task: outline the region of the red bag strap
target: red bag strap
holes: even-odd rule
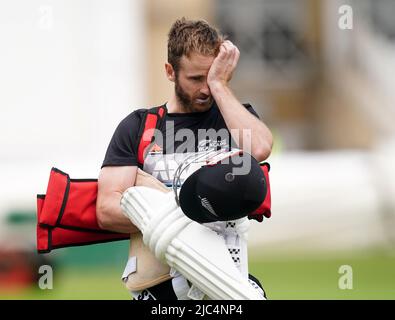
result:
[[[265,162],[260,164],[260,166],[264,174],[266,185],[266,194],[264,200],[258,208],[247,217],[250,219],[254,219],[258,221],[258,222],[262,222],[263,221],[263,217],[270,218],[271,216],[271,193],[269,177],[270,166],[269,163]]]
[[[154,135],[154,129],[158,129],[161,125],[161,121],[164,117],[166,113],[166,106],[160,106],[153,108],[149,109],[143,118],[142,123],[138,137],[138,149],[137,147],[138,152],[137,156],[138,164],[142,167],[144,163],[144,152],[148,145],[152,142]]]

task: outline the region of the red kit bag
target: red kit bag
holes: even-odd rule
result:
[[[107,242],[112,241],[129,239],[131,235],[125,234],[117,233],[101,229],[98,225],[96,215],[97,179],[71,179],[68,174],[56,168],[52,168],[48,184],[47,195],[37,195],[37,249],[39,253],[47,253],[54,249],[72,246],[76,246]]]

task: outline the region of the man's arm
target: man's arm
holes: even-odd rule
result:
[[[98,181],[98,194],[96,206],[96,211],[98,224],[103,229],[123,233],[132,233],[139,232],[139,229],[131,223],[131,222],[123,213],[120,205],[120,201],[122,194],[126,189],[135,185],[137,172],[137,166],[110,166],[108,167],[103,167],[100,173]]]
[[[257,161],[263,161],[270,155],[273,142],[272,134],[266,125],[249,112],[238,100],[229,88],[228,84],[237,65],[240,53],[236,46],[227,40],[221,45],[219,54],[214,60],[207,76],[207,83],[224,119],[227,126],[231,133],[232,137],[237,143],[239,148],[251,153]]]

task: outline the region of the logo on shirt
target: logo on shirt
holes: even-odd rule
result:
[[[150,155],[163,154],[163,150],[160,146],[155,143],[151,148],[148,153]]]
[[[213,149],[219,149],[227,146],[227,141],[224,139],[219,140],[205,139],[207,140],[203,140],[199,141],[198,146],[198,151],[207,151]]]

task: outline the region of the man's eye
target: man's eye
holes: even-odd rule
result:
[[[194,81],[202,81],[203,79],[203,77],[192,77],[190,78]]]

